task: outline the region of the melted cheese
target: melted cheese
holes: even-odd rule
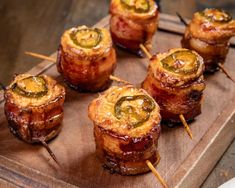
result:
[[[65,94],[65,90],[64,87],[60,86],[56,81],[51,78],[47,76],[43,75],[44,80],[45,79],[48,89],[48,90],[47,94],[41,97],[35,98],[33,98],[25,97],[16,93],[11,90],[12,85],[21,80],[30,76],[32,76],[29,74],[21,74],[17,76],[16,76],[12,83],[11,83],[6,91],[5,95],[10,95],[11,97],[7,99],[9,100],[13,103],[14,103],[21,107],[34,106],[39,106],[49,102],[52,100],[56,99],[59,95],[64,94]],[[30,87],[33,88],[33,86]]]
[[[197,71],[194,72],[190,74],[184,75],[186,74],[179,74],[175,72],[171,71],[168,70],[163,67],[161,61],[162,60],[168,56],[172,54],[177,51],[188,51],[188,49],[178,48],[174,48],[176,49],[172,49],[168,52],[164,53],[160,53],[154,58],[152,58],[149,67],[150,67],[149,72],[149,74],[153,74],[155,78],[159,80],[161,82],[163,82],[163,84],[168,85],[172,87],[178,87],[182,86],[188,82],[192,80],[194,80],[198,78],[203,74],[204,68],[204,63],[202,57],[197,54],[196,52],[192,51],[192,53],[194,53],[198,59],[199,65]]]
[[[142,19],[146,20],[156,16],[158,7],[157,7],[156,3],[152,0],[149,0],[149,11],[140,13],[135,11],[134,9],[128,9],[124,7],[121,1],[122,0],[112,0],[110,6],[110,10],[112,14],[115,14],[134,19]]]
[[[72,32],[74,32],[78,30],[79,29],[85,29],[88,27],[84,26],[81,26],[77,28],[72,28],[68,30],[65,31],[61,39],[61,45],[65,53],[75,55],[79,58],[83,60],[81,61],[76,61],[84,64],[85,63],[89,63],[88,59],[93,58],[102,58],[108,56],[112,47],[112,40],[108,30],[103,28],[101,29],[100,29],[102,37],[100,42],[99,43],[99,44],[94,47],[90,48],[84,48],[74,43],[70,36]]]
[[[93,101],[92,102],[89,107],[89,116],[94,122],[96,124],[107,130],[111,131],[120,135],[127,135],[135,137],[143,136],[156,126],[159,126],[160,122],[159,106],[155,102],[155,107],[151,113],[150,111],[150,116],[148,120],[144,122],[141,126],[135,128],[128,126],[130,125],[126,118],[121,118],[119,119],[115,116],[114,107],[116,103],[121,97],[126,96],[142,95],[146,95],[151,98],[144,90],[135,88],[132,86],[122,86],[124,87],[113,86],[102,95]],[[134,100],[136,101],[131,101],[131,105],[135,106],[135,108],[142,108],[141,104],[142,104],[141,100]],[[130,102],[125,102],[125,106]]]

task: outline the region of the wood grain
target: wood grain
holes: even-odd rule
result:
[[[19,173],[23,176],[28,178],[26,182],[31,180],[44,185],[50,186],[52,181],[55,185],[62,186],[66,181],[66,186],[93,187],[91,188],[106,187],[160,187],[154,176],[150,173],[137,176],[122,176],[115,174],[109,174],[109,172],[103,169],[94,152],[95,148],[92,123],[87,116],[87,107],[90,101],[99,95],[97,94],[78,93],[66,87],[67,93],[64,109],[65,113],[62,131],[59,136],[50,142],[50,146],[62,164],[62,168],[57,167],[50,158],[45,150],[39,145],[29,145],[17,139],[9,132],[3,111],[1,109],[0,118],[0,142],[2,146],[0,149],[0,159],[9,163],[0,162],[0,167],[8,167],[11,163],[14,167],[10,168],[10,171]],[[159,149],[161,157],[161,161],[157,168],[163,177],[167,180],[171,187],[197,187],[201,184],[231,141],[235,137],[233,118],[235,106],[234,98],[235,90],[234,84],[219,72],[214,75],[207,77],[207,87],[205,91],[202,113],[190,126],[195,138],[191,141],[185,132],[183,127],[177,127],[173,129],[164,127],[159,142]],[[140,59],[123,51],[118,49],[118,66],[114,74],[137,85],[142,82],[146,74],[148,63],[147,59]],[[153,48],[153,52],[163,52],[174,47],[180,47],[181,36],[161,31],[158,31],[154,37]],[[39,73],[48,74],[63,84],[63,80],[58,73],[55,66],[50,65],[44,70],[46,62],[30,71],[33,75]],[[231,48],[225,65],[230,71],[233,76],[235,76],[235,68],[232,63],[235,56],[235,50]],[[104,18],[98,26],[108,26],[108,18]],[[16,180],[22,184],[21,178]],[[3,101],[0,107],[3,110]],[[0,176],[4,176],[4,173],[0,173]],[[24,166],[24,171],[20,169]],[[45,176],[45,180],[41,179]]]
[[[235,154],[235,141],[234,139],[232,143],[229,147],[225,152],[218,163],[217,162],[215,169],[214,167],[212,171],[210,174],[203,183],[201,187],[202,188],[211,188],[212,184],[214,187],[218,187],[222,184],[231,179],[235,176],[234,160]]]
[[[27,71],[40,62],[40,60],[34,59],[24,54],[24,51],[33,51],[48,55],[55,51],[59,44],[61,35],[65,29],[75,26],[84,24],[89,26],[93,25],[108,14],[108,10],[109,0],[81,0],[77,1],[71,0],[26,0],[22,0],[20,3],[16,0],[2,0],[0,3],[0,59],[1,63],[0,74],[0,81],[6,84],[10,81],[15,73],[22,73]]]

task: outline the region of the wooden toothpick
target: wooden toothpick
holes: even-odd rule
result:
[[[141,49],[149,59],[153,56],[151,55],[143,44],[140,44],[140,47]]]
[[[48,145],[45,141],[46,140],[39,139],[39,141],[47,151],[54,161],[60,166],[60,164],[57,159],[55,155]]]
[[[186,121],[183,115],[181,114],[180,113],[179,117],[186,131],[190,137],[192,140],[193,138],[193,136],[189,126]]]
[[[153,166],[151,162],[148,159],[146,162],[147,164],[150,169],[158,179],[163,186],[164,188],[168,188],[167,184],[165,182],[165,180],[164,180]],[[26,52],[26,54],[34,57],[42,59],[47,60],[54,62],[56,62],[56,60],[50,57],[49,57],[39,54],[31,52]],[[46,148],[48,152],[57,164],[59,164],[58,161],[53,153],[46,142],[40,140],[40,141],[45,148]],[[127,81],[112,75],[110,75],[110,79],[112,80],[126,84],[128,84],[132,85],[131,83]],[[149,54],[150,56],[147,57],[151,58],[151,55]]]
[[[188,26],[188,24],[184,18],[183,18],[177,11],[176,14],[179,18],[182,23],[186,26]]]
[[[184,124],[185,129],[192,140],[193,136],[192,133],[183,115],[181,114],[179,115],[181,122],[182,120],[183,126]],[[145,47],[145,46],[141,44],[140,47],[149,59],[150,58],[152,57],[152,56]]]
[[[158,171],[157,171],[149,160],[146,160],[146,163],[149,168],[155,176],[159,181],[164,188],[168,188],[168,186],[166,182],[161,176]]]
[[[122,84],[130,85],[134,85],[129,82],[118,77],[112,75],[111,74],[109,78],[114,81],[124,83]]]
[[[227,77],[228,78],[233,82],[235,83],[235,81],[232,77],[224,67],[221,63],[218,63],[218,66],[220,69]]]
[[[38,58],[45,60],[47,60],[55,63],[56,61],[56,59],[40,54],[32,52],[25,52],[25,54]],[[124,84],[132,85],[131,83],[127,81],[112,75],[110,75],[110,79],[114,81],[120,82]]]
[[[56,163],[57,164],[60,166],[60,165],[55,155],[46,142],[44,138],[40,137],[38,138],[33,138],[33,142],[34,141],[38,143],[41,143],[42,145],[47,151],[52,158]]]
[[[26,51],[25,54],[38,58],[45,60],[47,60],[55,63],[56,61],[57,60],[51,57],[46,56],[41,54],[30,52]]]
[[[235,81],[225,68],[221,63],[219,63],[217,64],[220,69],[227,77],[228,78],[235,83]],[[188,26],[188,24],[182,16],[177,12],[176,13],[182,23],[186,26]]]

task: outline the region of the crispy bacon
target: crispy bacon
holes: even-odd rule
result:
[[[159,155],[157,149],[157,145],[160,132],[160,122],[159,107],[153,100],[155,107],[151,113],[150,111],[150,118],[141,125],[135,128],[130,126],[130,122],[123,119],[118,119],[115,115],[114,108],[115,104],[122,96],[148,95],[144,90],[133,88],[133,86],[128,86],[118,87],[116,86],[112,87],[99,97],[90,103],[88,113],[90,118],[94,124],[94,133],[96,144],[96,152],[104,166],[113,172],[119,173],[123,175],[130,175],[143,173],[149,171],[146,161],[147,160],[151,161],[155,166],[159,161]],[[136,108],[138,102],[133,104]]]
[[[201,113],[201,108],[202,92],[205,88],[205,84],[204,79],[202,74],[204,69],[203,61],[201,57],[195,53],[198,59],[198,68],[191,74],[180,74],[176,72],[172,72],[163,67],[161,61],[168,56],[178,51],[189,51],[185,49],[173,49],[166,53],[156,55],[158,56],[153,56],[150,63],[147,76],[142,84],[142,88],[146,90],[156,101],[159,105],[161,110],[160,111],[162,118],[165,122],[174,123],[180,122],[179,114],[184,115],[186,121],[192,120]],[[177,57],[174,61],[177,62]]]
[[[157,28],[158,20],[158,11],[157,6],[153,0],[145,1],[149,3],[150,7],[148,12],[138,13],[132,10],[129,10],[123,6],[121,0],[112,0],[110,6],[110,12],[111,16],[110,21],[110,30],[112,38],[115,44],[128,50],[139,54],[140,50],[140,44],[143,44],[149,50],[151,50],[151,44],[152,38]]]
[[[57,68],[70,87],[80,91],[93,92],[101,91],[108,88],[111,83],[109,76],[113,73],[116,66],[116,54],[115,50],[112,46],[111,38],[109,32],[105,29],[101,29],[101,33],[102,37],[101,42],[97,46],[89,48],[83,48],[75,44],[71,39],[70,34],[75,31],[81,28],[87,28],[83,26],[82,27],[74,28],[66,31],[63,35],[61,40],[61,44],[58,50],[57,63]]]
[[[4,98],[5,96],[5,114],[9,124],[8,124],[11,132],[18,137],[23,140],[30,143],[41,142],[40,140],[47,141],[55,137],[59,132],[61,128],[61,123],[63,119],[63,105],[65,98],[65,89],[54,80],[51,78],[45,75],[42,76],[46,82],[48,90],[46,95],[35,98],[31,98],[20,95],[14,92],[12,89],[13,84],[21,80],[32,75],[27,74],[23,74],[15,77],[15,78],[8,88],[5,91]]]
[[[187,27],[185,33],[181,42],[183,47],[193,50],[199,53],[204,59],[205,67],[206,72],[215,72],[218,68],[218,63],[224,64],[229,50],[229,39],[235,35],[235,21],[231,19],[227,19],[231,16],[222,10],[212,9],[205,9],[204,11],[195,13],[193,19]],[[219,14],[227,17],[226,21],[223,20],[223,17],[218,17]],[[222,20],[213,21],[213,15],[215,20],[219,18]]]

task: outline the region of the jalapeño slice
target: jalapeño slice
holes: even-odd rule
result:
[[[149,119],[150,115],[150,113],[155,107],[154,101],[149,97],[145,95],[137,95],[133,96],[124,96],[119,99],[116,103],[114,107],[115,115],[117,119],[121,119],[121,118],[129,122],[132,127],[135,128],[140,126]],[[136,100],[141,100],[141,109],[137,109],[138,107],[131,104],[131,101],[135,101]],[[130,102],[125,105],[124,106],[124,102]]]
[[[46,82],[43,77],[37,76],[32,76],[25,78],[21,80],[20,80],[13,84],[11,88],[13,92],[17,93],[19,95],[30,98],[38,98],[43,96],[47,94],[48,90],[46,83]]]
[[[232,19],[231,15],[223,10],[219,9],[206,9],[200,14],[205,17],[206,17],[209,21],[219,23],[226,23],[232,20]]]
[[[164,58],[161,62],[162,65],[165,69],[174,73],[180,74],[187,75],[195,73],[198,69],[200,64],[196,54],[195,54],[188,50],[182,50],[184,51],[179,50],[181,51],[177,51]]]
[[[102,35],[101,30],[97,28],[93,29],[89,28],[82,28],[84,29],[79,29],[75,31],[71,32],[70,37],[75,44],[83,48],[92,48],[96,46],[100,43],[102,39]]]
[[[149,11],[150,7],[149,0],[121,0],[122,5],[126,8],[130,10],[133,10],[138,13],[145,13]]]

